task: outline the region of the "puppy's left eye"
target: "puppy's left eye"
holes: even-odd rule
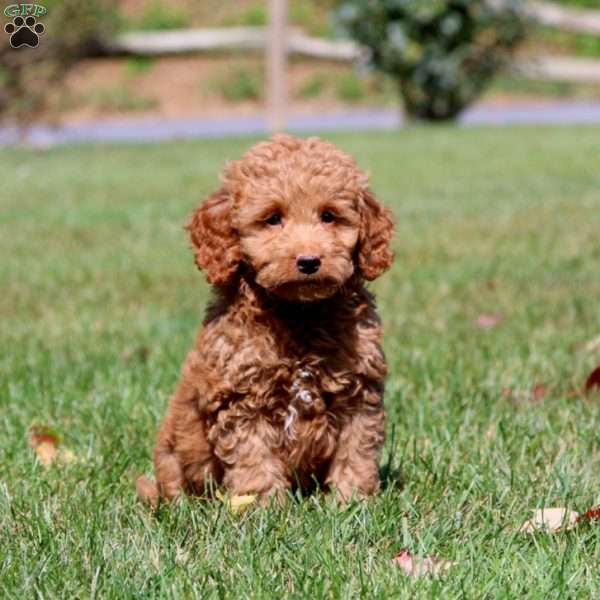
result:
[[[325,210],[321,215],[321,221],[324,223],[331,223],[336,220],[335,219],[335,215],[330,211]]]

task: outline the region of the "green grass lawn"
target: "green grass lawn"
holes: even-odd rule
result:
[[[560,598],[600,598],[600,525],[592,523],[567,534],[526,536],[517,532],[531,509],[546,505],[583,510],[600,501],[600,397],[571,395],[600,360],[600,352],[581,351],[581,345],[600,334],[600,129],[583,128],[491,129],[413,128],[396,133],[330,136],[372,172],[373,188],[395,210],[397,259],[391,271],[373,285],[385,324],[385,347],[391,370],[387,388],[388,436],[382,460],[384,490],[378,497],[341,508],[318,496],[295,499],[279,510],[254,509],[241,516],[230,514],[220,502],[194,500],[151,513],[135,498],[133,479],[139,472],[150,473],[154,436],[203,313],[209,289],[195,269],[182,225],[193,207],[218,185],[217,173],[225,160],[239,155],[252,141],[234,140],[139,146],[62,147],[45,152],[0,150],[0,596],[8,598]],[[53,426],[81,461],[64,467],[41,468],[27,444],[26,430],[35,423]],[[408,580],[390,560],[401,549],[453,559],[459,564],[441,579]],[[473,323],[480,314],[504,314],[504,320],[491,330],[478,329]],[[536,384],[545,385],[545,396],[536,399],[530,392]]]

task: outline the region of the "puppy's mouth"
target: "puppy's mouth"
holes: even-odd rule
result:
[[[337,281],[332,278],[323,277],[319,278],[315,277],[305,277],[287,281],[269,290],[274,294],[286,300],[311,301],[324,299],[330,297],[339,289],[340,285]]]

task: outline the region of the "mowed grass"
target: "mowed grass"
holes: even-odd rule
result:
[[[600,333],[600,130],[591,128],[491,129],[414,128],[395,133],[329,136],[371,171],[375,193],[395,211],[397,260],[389,273],[373,284],[384,322],[390,374],[386,392],[388,435],[382,459],[384,489],[378,497],[340,507],[319,496],[293,498],[283,508],[233,515],[218,501],[192,500],[151,513],[136,500],[133,481],[138,473],[150,473],[154,437],[187,350],[193,342],[210,290],[195,269],[182,225],[193,207],[218,185],[218,173],[225,160],[238,157],[253,140],[232,140],[140,146],[64,147],[45,152],[0,150],[0,596],[19,598],[600,598],[600,527],[595,523],[558,535],[525,536],[517,531],[534,507],[563,506],[580,511],[600,502],[600,396],[573,394],[600,359],[599,350],[587,352],[580,347]],[[33,424],[51,425],[81,460],[75,464],[43,470],[28,447],[26,431]],[[408,580],[390,560],[401,549],[458,561],[444,578]],[[504,320],[488,331],[473,325],[480,314],[503,314]],[[542,398],[530,394],[536,384],[546,387]]]

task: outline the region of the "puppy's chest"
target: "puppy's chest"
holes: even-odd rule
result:
[[[319,383],[320,373],[308,366],[299,365],[290,375],[290,383],[286,393],[274,407],[283,411],[283,424],[285,432],[292,438],[297,424],[298,419],[310,419],[323,414],[327,411],[328,401],[332,398],[328,393]]]
[[[358,364],[353,357],[341,349],[316,350],[311,348],[276,346],[256,354],[246,362],[237,365],[236,379],[239,383],[238,389],[256,400],[260,406],[272,408],[291,407],[291,411],[306,417],[324,413],[334,396],[351,394],[358,374],[356,368]]]
[[[215,410],[235,406],[246,414],[259,412],[265,417],[281,418],[287,426],[301,418],[305,420],[326,413],[334,403],[338,405],[348,404],[357,394],[363,379],[380,379],[386,370],[376,332],[366,333],[351,322],[342,332],[339,328],[290,332],[267,323],[260,327],[254,326],[233,336],[225,321],[205,336],[199,354],[213,384],[204,389],[202,395]]]
[[[297,467],[310,458],[314,452],[321,453],[332,445],[338,428],[359,398],[360,379],[348,368],[343,370],[336,364],[340,357],[310,354],[290,356],[262,356],[255,372],[251,366],[247,373],[252,373],[237,390],[241,393],[235,395],[234,400],[225,407],[219,418],[230,422],[232,427],[260,427],[259,422],[268,428],[271,445],[281,448]]]

